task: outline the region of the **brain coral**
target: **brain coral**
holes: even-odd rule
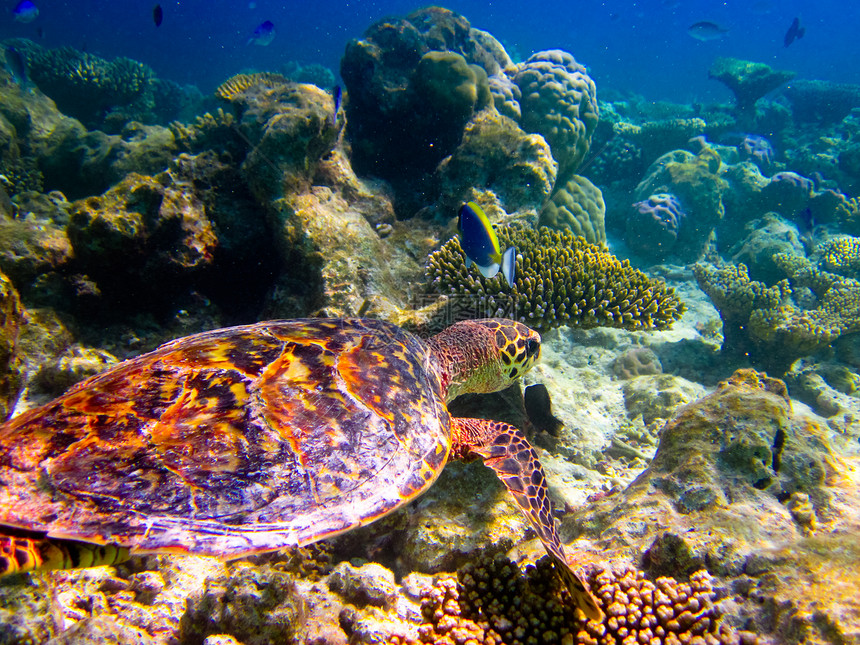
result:
[[[523,644],[527,643],[585,645],[645,644],[654,645],[689,643],[699,645],[738,645],[742,637],[721,621],[721,613],[714,602],[716,597],[711,576],[705,570],[694,573],[688,583],[680,583],[671,578],[646,579],[641,571],[628,569],[619,572],[591,566],[587,580],[607,616],[602,622],[580,620],[557,581],[547,558],[527,566],[524,576],[515,563],[501,555],[491,558],[483,554],[474,562],[458,570],[457,581],[441,577],[422,599],[424,623],[419,629],[420,640],[425,643]],[[744,634],[747,643],[756,641]]]
[[[556,189],[540,213],[539,224],[555,229],[568,229],[575,234],[583,237],[589,242],[605,246],[606,238],[604,218],[606,207],[601,191],[586,178],[578,175],[572,175],[565,185]]]
[[[538,230],[516,227],[500,227],[497,232],[502,247],[514,246],[518,249],[515,286],[509,289],[500,273],[487,280],[475,268],[466,269],[465,256],[456,236],[430,255],[427,270],[433,292],[448,295],[468,296],[482,315],[515,317],[537,327],[549,328],[565,324],[582,328],[605,326],[635,330],[668,328],[686,309],[673,290],[663,282],[652,279],[599,247],[567,231],[554,231],[542,226]]]
[[[589,76],[585,67],[577,62],[570,53],[560,50],[549,50],[535,53],[517,67],[512,79],[520,90],[521,127],[526,131],[540,134],[547,140],[560,167],[560,175],[564,176],[574,171],[581,164],[588,152],[592,136],[597,125],[599,113],[595,83]]]

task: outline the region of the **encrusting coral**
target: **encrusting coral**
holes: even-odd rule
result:
[[[686,643],[700,645],[756,643],[755,637],[746,633],[738,634],[721,621],[721,613],[714,603],[716,597],[711,576],[704,570],[694,573],[686,584],[667,577],[648,580],[641,571],[628,568],[618,572],[594,566],[588,568],[587,581],[605,614],[604,621],[582,622],[555,578],[547,557],[526,568],[525,574],[507,557],[482,555],[458,571],[457,580],[442,576],[424,596],[422,607],[424,623],[419,629],[420,642],[447,645],[472,643],[484,645],[554,644],[605,645],[644,643],[655,645]]]
[[[466,258],[456,236],[430,255],[427,270],[432,290],[440,294],[474,298],[474,310],[488,316],[505,315],[544,329],[566,324],[581,328],[604,326],[633,330],[666,329],[681,316],[685,308],[673,289],[635,269],[626,260],[622,262],[599,246],[588,242],[568,231],[556,231],[543,227],[536,229],[500,226],[496,231],[502,248],[514,245],[518,251],[515,286],[509,289],[500,273],[487,280],[474,268],[466,269]]]
[[[556,188],[548,202],[544,205],[539,218],[539,225],[561,230],[568,229],[575,234],[584,237],[588,242],[604,246],[606,245],[605,221],[604,220],[606,207],[601,190],[585,177],[573,174],[564,185]]]

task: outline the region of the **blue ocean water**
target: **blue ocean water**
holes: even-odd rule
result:
[[[443,5],[466,16],[474,27],[487,30],[503,42],[514,58],[527,56],[535,50],[564,48],[589,67],[598,87],[637,92],[652,100],[697,101],[729,99],[728,90],[707,78],[707,71],[716,56],[735,56],[797,72],[800,78],[860,83],[860,40],[855,36],[860,19],[860,4],[834,0],[758,0],[710,1],[654,0],[639,2],[545,0],[541,2],[452,0]],[[160,77],[196,85],[206,93],[232,74],[245,70],[277,70],[287,61],[322,64],[336,72],[346,43],[382,17],[406,14],[424,5],[411,0],[280,2],[268,0],[189,0],[161,2],[165,21],[156,29],[151,14],[156,3],[95,0],[36,0],[40,16],[26,25],[12,19],[16,0],[4,0],[5,15],[0,22],[0,38],[28,37],[47,47],[72,46],[106,58],[124,55],[152,66]],[[704,43],[689,36],[686,29],[697,21],[713,21],[728,30],[722,38]],[[265,20],[274,22],[277,37],[266,47],[245,44],[256,26]],[[806,36],[785,48],[783,36],[796,16],[806,28]]]

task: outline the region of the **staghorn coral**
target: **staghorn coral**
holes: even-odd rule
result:
[[[671,289],[661,281],[653,280],[601,248],[567,231],[554,231],[544,227],[537,230],[515,227],[501,227],[496,230],[502,247],[516,246],[518,252],[515,288],[509,289],[500,274],[488,279],[467,268],[458,237],[452,238],[430,256],[427,269],[432,288],[436,293],[472,297],[476,309],[487,315],[507,315],[545,329],[565,324],[581,328],[605,326],[629,329],[667,329],[684,312],[684,306]]]
[[[589,76],[585,67],[577,62],[570,53],[560,50],[549,50],[535,53],[517,67],[511,78],[519,88],[522,97],[519,102],[522,116],[520,124],[525,131],[541,134],[547,141],[559,166],[559,175],[563,177],[575,171],[587,155],[593,134],[598,122],[599,112],[594,81]]]
[[[583,237],[590,243],[606,246],[606,238],[604,217],[606,208],[602,193],[599,188],[586,178],[578,175],[572,175],[565,185],[556,189],[541,211],[539,219],[539,225],[559,230],[568,229],[575,234]]]
[[[254,86],[260,85],[271,88],[290,83],[289,79],[282,75],[276,73],[263,72],[259,73],[245,74],[236,74],[217,87],[214,94],[219,98],[227,101],[231,101],[239,95]]]
[[[424,596],[422,602],[423,625],[419,628],[420,642],[442,645],[473,643],[492,645],[528,643],[594,645],[646,643],[653,645],[684,643],[707,645],[746,643],[755,643],[755,637],[746,633],[738,634],[721,621],[721,613],[715,604],[716,594],[711,576],[705,570],[694,573],[686,584],[667,577],[647,580],[642,572],[627,568],[620,572],[590,566],[587,580],[607,616],[602,622],[590,621],[583,623],[569,603],[546,557],[527,567],[524,575],[513,561],[502,555],[492,558],[482,555],[458,571],[458,579],[440,578]]]
[[[745,264],[717,269],[701,263],[693,267],[699,286],[709,295],[723,320],[724,336],[723,351],[748,355],[753,362],[781,374],[798,358],[821,350],[843,335],[860,331],[860,282],[816,269],[804,258],[778,253],[774,261],[790,277],[771,287],[750,279]],[[804,309],[790,299],[794,288],[809,288],[816,297],[815,307]]]

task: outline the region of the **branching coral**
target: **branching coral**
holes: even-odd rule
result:
[[[503,247],[514,246],[518,249],[516,286],[509,290],[501,274],[488,279],[466,268],[465,257],[457,238],[452,238],[430,256],[427,271],[433,290],[439,294],[466,296],[474,299],[475,309],[491,316],[500,315],[512,316],[538,327],[549,328],[565,324],[582,328],[605,326],[636,330],[668,328],[684,312],[684,306],[671,288],[661,281],[653,280],[601,248],[567,231],[554,231],[542,226],[538,230],[516,227],[502,227],[496,231]]]
[[[724,327],[724,351],[748,355],[753,361],[771,371],[784,372],[796,358],[819,351],[841,336],[860,330],[860,282],[816,269],[803,258],[778,253],[774,260],[790,278],[770,287],[761,282],[750,280],[744,264],[717,269],[700,263],[693,268],[700,287],[709,295],[720,314]],[[818,299],[814,308],[803,309],[791,300],[793,288],[809,288]]]
[[[721,621],[721,614],[714,602],[716,597],[711,576],[705,570],[694,573],[688,583],[679,583],[671,578],[646,579],[641,571],[626,569],[619,572],[592,566],[587,579],[607,617],[601,622],[580,620],[553,573],[547,557],[527,567],[524,576],[512,561],[501,555],[494,558],[479,556],[477,561],[460,569],[456,583],[452,578],[440,578],[422,601],[424,623],[419,630],[421,642],[447,645],[472,643],[485,645],[538,643],[548,645],[563,643],[582,645],[650,644],[655,645],[688,643],[699,645],[733,644],[757,642],[751,634],[737,634]]]

